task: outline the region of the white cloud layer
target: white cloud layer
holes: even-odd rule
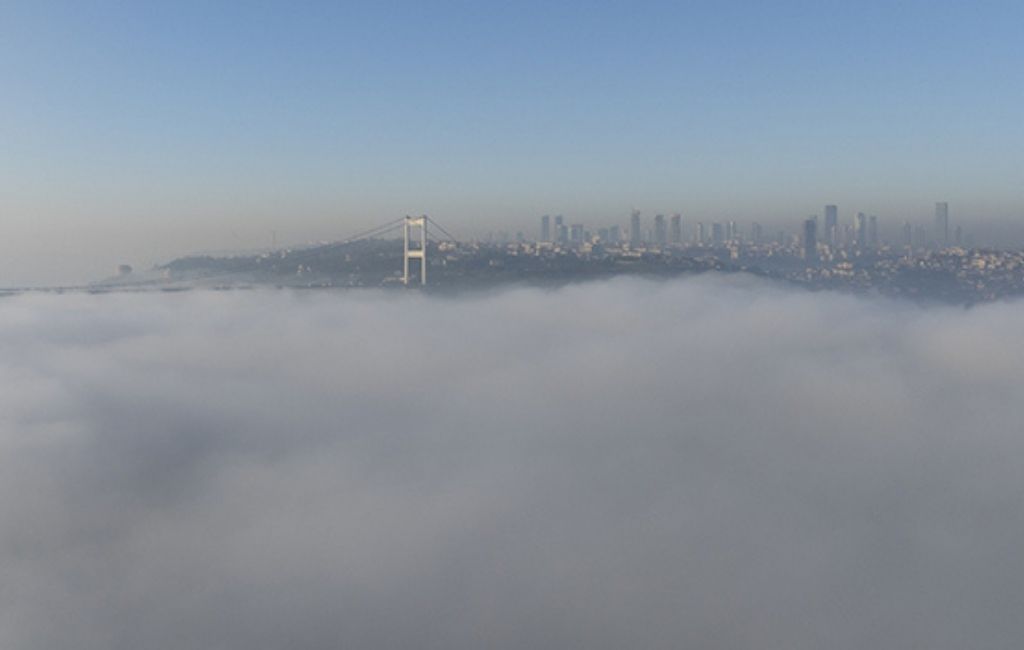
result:
[[[705,277],[669,282],[618,280],[547,291],[521,289],[456,299],[366,292],[21,296],[0,302],[0,646],[13,649],[509,648],[1016,649],[1024,636],[1023,477],[1024,303],[992,304],[968,310],[791,291],[744,277]]]

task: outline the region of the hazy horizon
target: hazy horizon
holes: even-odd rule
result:
[[[362,216],[330,223],[318,228],[275,228],[255,232],[252,227],[226,227],[179,230],[167,225],[151,224],[137,232],[140,241],[111,236],[101,227],[91,227],[85,232],[73,231],[62,235],[40,228],[29,237],[43,252],[37,253],[31,248],[10,252],[3,260],[9,274],[0,277],[0,288],[80,286],[116,275],[118,265],[127,264],[140,271],[148,270],[178,258],[194,255],[226,255],[245,254],[277,248],[284,249],[340,241],[380,223],[392,221],[395,215],[387,215],[374,222]],[[977,246],[1001,249],[1014,249],[1024,245],[1024,220],[1015,217],[983,218],[964,216],[950,206],[950,229],[960,226]],[[799,217],[761,217],[718,211],[704,217],[688,212],[683,213],[683,226],[689,238],[699,222],[708,227],[714,222],[737,221],[745,234],[756,221],[771,238],[777,230],[791,236],[798,235],[801,223],[809,216],[822,217],[824,205]],[[520,232],[530,241],[538,238],[540,214],[514,219],[496,219],[478,222],[457,220],[446,223],[461,240],[483,240],[500,233],[513,237]],[[925,208],[894,216],[879,214],[879,231],[884,240],[899,242],[905,222],[930,227],[934,218],[934,203]],[[563,215],[567,223],[582,223],[592,229],[616,225],[627,228],[629,212],[580,214],[549,211],[543,214]],[[667,210],[642,211],[643,226],[649,229],[656,214],[670,215],[680,212]],[[840,223],[848,226],[857,212],[870,212],[839,207]],[[400,269],[401,259],[397,257],[395,263],[396,272]],[[352,223],[346,230],[337,224]],[[392,232],[387,237],[400,236]]]
[[[639,0],[564,1],[0,0],[0,650],[481,650],[867,650],[1015,650],[1023,645],[1024,397],[1024,3],[1019,0]],[[355,235],[374,228],[396,241],[368,241]],[[232,260],[183,256],[239,253]]]
[[[1024,91],[1017,69],[1024,53],[1015,25],[1024,22],[1024,9],[1017,2],[911,2],[637,3],[518,3],[498,7],[458,3],[265,3],[244,7],[213,3],[138,3],[8,2],[0,7],[0,285],[81,283],[104,276],[120,262],[145,267],[197,250],[264,248],[275,230],[283,245],[337,238],[404,214],[426,213],[470,236],[534,228],[539,215],[561,213],[581,221],[620,222],[632,207],[706,221],[726,219],[797,224],[829,202],[888,220],[927,219],[935,202],[947,200],[960,223],[1003,222],[1024,242],[1017,224],[1024,214],[1024,130],[1018,115]]]

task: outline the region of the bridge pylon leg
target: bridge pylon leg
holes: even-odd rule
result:
[[[410,283],[410,260],[418,260],[420,284],[425,286],[427,282],[427,223],[429,218],[425,215],[417,217],[406,216],[404,224],[404,261],[403,282],[407,287]],[[413,229],[418,229],[418,242],[413,241]]]

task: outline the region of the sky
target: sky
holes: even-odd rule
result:
[[[708,274],[669,282],[622,278],[550,290],[514,289],[453,298],[373,290],[340,292],[247,291],[88,295],[26,294],[0,299],[0,645],[15,650],[422,648],[452,650],[484,648],[744,648],[797,650],[887,648],[1010,650],[1024,638],[1022,458],[1024,302],[991,303],[968,309],[791,289],[748,276]]]
[[[0,285],[97,280],[123,261],[143,267],[190,251],[263,248],[276,230],[281,244],[338,238],[406,214],[427,213],[460,234],[535,228],[538,215],[563,213],[581,221],[623,220],[631,208],[708,220],[723,218],[792,224],[836,202],[847,219],[860,210],[891,220],[926,219],[936,201],[949,201],[953,219],[1005,221],[1024,216],[1023,41],[1024,6],[1017,2],[452,2],[25,2],[2,0],[0,18]]]

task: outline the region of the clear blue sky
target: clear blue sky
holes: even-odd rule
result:
[[[69,274],[104,271],[120,260],[144,264],[193,249],[264,246],[273,228],[285,242],[336,236],[407,213],[426,212],[462,231],[531,228],[538,214],[552,212],[592,221],[621,219],[633,205],[648,213],[679,211],[695,219],[799,219],[834,201],[848,214],[860,209],[893,218],[926,216],[935,200],[948,200],[962,219],[1024,216],[1024,3],[1020,2],[404,2],[0,2],[0,282],[70,280]]]

